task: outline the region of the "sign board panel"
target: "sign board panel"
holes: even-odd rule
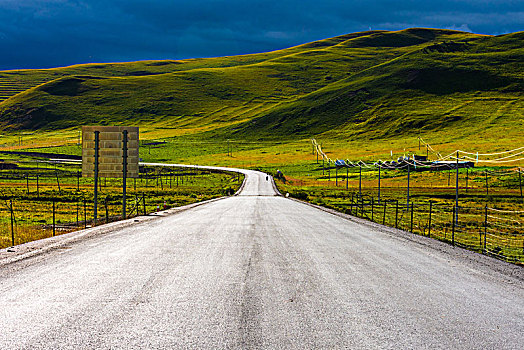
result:
[[[114,178],[123,178],[123,131],[128,130],[127,155],[127,177],[136,178],[139,173],[139,132],[138,127],[116,126],[82,126],[82,176],[87,177],[94,177],[95,153],[95,131],[99,131],[99,177]]]

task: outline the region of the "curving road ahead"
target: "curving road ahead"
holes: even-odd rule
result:
[[[427,239],[322,210],[276,195],[272,182],[262,173],[243,171],[246,175],[245,185],[239,195],[180,210],[96,228],[17,248],[17,252],[0,251],[0,349],[249,349],[253,348],[284,349],[352,348],[357,349],[521,349],[524,342],[524,290],[522,268],[514,266]]]

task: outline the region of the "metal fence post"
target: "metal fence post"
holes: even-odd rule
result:
[[[95,142],[94,169],[94,213],[93,211],[94,217],[94,221],[93,226],[96,226],[97,215],[97,211],[98,187],[99,164],[99,139],[100,131],[94,131]]]
[[[59,192],[60,195],[61,193],[61,189],[59,180],[58,171],[58,170],[54,173],[56,174],[56,178]]]
[[[454,247],[455,243],[455,218],[456,208],[457,207],[453,206],[453,210],[452,225],[452,244]]]
[[[430,202],[429,211],[429,215],[428,232],[428,237],[430,237],[431,231],[431,224],[432,208],[432,202]]]
[[[374,221],[374,199],[375,198],[371,197],[371,221]]]
[[[10,201],[10,208],[9,206],[11,217],[11,230],[12,246],[16,245],[15,244],[14,227],[14,217],[13,204],[11,199]]]
[[[409,209],[410,191],[410,166],[409,161],[408,159],[408,163],[407,167],[408,171],[407,176],[407,209]]]
[[[384,199],[383,203],[384,205],[383,217],[383,221],[382,224],[385,225],[386,215],[386,207],[387,203]]]
[[[53,208],[53,236],[55,236],[55,229],[56,231],[55,222],[55,214],[56,210],[55,205],[55,199],[52,200]]]
[[[398,211],[399,207],[398,204],[398,200],[396,200],[396,204],[395,217],[395,228],[398,228]]]
[[[468,187],[469,175],[469,167],[466,167],[466,194],[468,193],[468,189],[469,185]]]
[[[77,199],[76,204],[76,225],[78,228],[79,224],[79,203]]]
[[[411,204],[411,213],[410,228],[410,232],[413,233],[413,222],[414,206],[412,202]]]
[[[108,198],[107,195],[104,201],[105,208],[105,212],[106,224],[108,223],[108,207],[107,198]]]
[[[489,195],[489,188],[488,183],[487,170],[485,170],[485,176],[486,192],[486,197],[490,196]]]
[[[519,168],[519,179],[520,193],[521,201],[524,202],[523,192],[522,187],[522,169]]]
[[[456,223],[458,226],[458,217],[459,199],[459,166],[458,162],[459,156],[459,151],[457,151],[456,154]]]
[[[84,229],[88,228],[87,227],[87,215],[86,208],[87,210],[86,205],[86,200],[87,199],[83,198],[84,215]]]
[[[359,168],[359,196],[362,196],[362,167],[360,163]]]
[[[381,196],[381,192],[380,194],[381,188],[381,168],[379,164],[378,170],[379,168],[378,181],[378,202],[380,205]]]
[[[349,173],[348,168],[346,165],[346,190],[348,190],[348,171]]]
[[[122,149],[123,153],[123,190],[122,213],[122,218],[126,220],[126,197],[127,181],[126,183],[127,178],[128,148],[128,133],[127,129],[122,131],[123,137],[123,145]],[[107,212],[107,203],[106,205],[106,214]],[[106,216],[106,222],[107,220],[107,214]]]
[[[488,221],[487,223],[488,215],[487,217],[488,207],[486,203],[485,208],[485,213],[484,230],[484,253],[486,253],[487,249],[486,251],[487,246],[486,241],[487,233],[487,229]]]

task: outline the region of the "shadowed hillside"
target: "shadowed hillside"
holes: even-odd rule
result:
[[[375,31],[350,34],[273,52],[241,56],[173,61],[151,61],[111,64],[93,64],[43,70],[0,71],[0,96],[13,96],[0,103],[0,125],[6,130],[27,129],[61,129],[86,124],[120,124],[153,125],[173,130],[173,135],[187,134],[208,137],[288,138],[326,133],[332,136],[381,138],[423,131],[452,131],[457,134],[473,134],[479,130],[502,130],[506,128],[515,133],[515,124],[522,127],[524,79],[524,32],[494,37],[447,30],[409,29],[397,32]],[[15,82],[28,90],[6,89]]]

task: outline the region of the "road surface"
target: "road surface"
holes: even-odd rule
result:
[[[282,349],[522,349],[524,342],[524,294],[522,268],[426,239],[328,212],[276,195],[271,181],[266,181],[265,174],[246,171],[246,183],[239,195],[174,212],[91,229],[95,234],[77,233],[53,240],[53,247],[44,253],[15,258],[25,247],[18,247],[14,253],[0,251],[0,349],[7,349]],[[52,244],[45,241],[35,243],[34,252]]]

